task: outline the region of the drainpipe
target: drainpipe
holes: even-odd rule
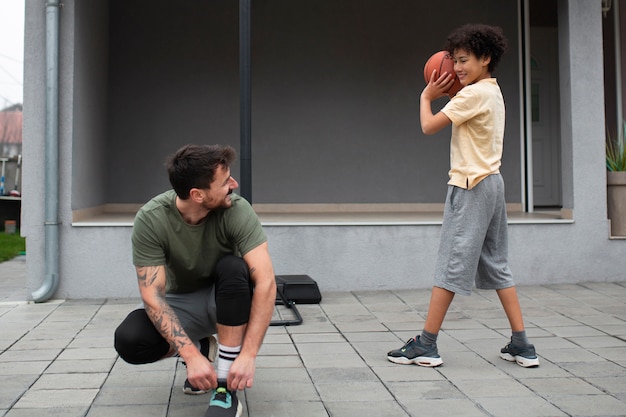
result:
[[[239,43],[240,61],[239,65],[240,71],[240,175],[240,194],[252,204],[252,200],[251,143],[251,16],[252,0],[239,0]]]
[[[619,138],[624,136],[624,127],[623,122],[624,118],[623,113],[623,98],[622,81],[621,46],[621,29],[620,20],[619,1],[615,1],[613,6],[614,26],[615,61],[616,87],[616,116],[617,128],[616,132]]]
[[[46,0],[46,89],[45,144],[45,215],[44,223],[45,243],[45,271],[44,280],[40,288],[32,293],[33,301],[38,302],[44,302],[51,298],[57,290],[59,282],[59,247],[58,230],[59,226],[58,215],[59,196],[58,191],[58,128],[59,118],[58,100],[59,30],[59,0]]]

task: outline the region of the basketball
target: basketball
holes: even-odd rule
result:
[[[454,71],[454,61],[448,51],[439,51],[432,55],[427,61],[424,67],[424,78],[426,83],[428,83],[433,72],[435,69],[437,71],[436,78],[446,71],[454,76],[454,82],[447,93],[452,98],[462,87],[459,80]]]

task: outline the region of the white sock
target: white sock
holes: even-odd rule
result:
[[[221,344],[218,344],[217,376],[218,379],[227,379],[228,374],[231,366],[233,362],[237,357],[241,350],[241,345],[233,347],[225,346]]]

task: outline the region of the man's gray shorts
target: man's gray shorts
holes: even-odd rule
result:
[[[493,174],[484,179],[472,189],[468,190],[449,185],[445,204],[441,238],[435,272],[434,285],[462,295],[470,295],[474,284],[481,289],[501,289],[515,286],[508,264],[508,229],[503,179],[500,174]]]
[[[210,335],[217,333],[216,325],[217,321],[216,316],[215,286],[213,286],[195,291],[191,293],[178,294],[170,293],[166,294],[166,300],[169,306],[173,309],[190,340],[196,343],[201,339],[205,338]],[[143,303],[138,308],[144,308]]]

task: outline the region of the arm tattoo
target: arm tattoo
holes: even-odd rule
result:
[[[192,344],[177,316],[165,299],[165,287],[159,286],[155,288],[156,305],[150,305],[144,302],[146,311],[155,327],[165,339],[176,351],[185,346]],[[142,267],[137,269],[138,280],[140,287],[148,288],[154,286],[158,277],[159,267]]]
[[[174,349],[177,351],[181,348],[192,344],[189,338],[175,313],[167,303],[163,297],[159,296],[159,309],[146,308],[147,313],[154,323],[155,327]]]
[[[147,287],[153,284],[157,278],[158,268],[152,267],[142,267],[137,269],[137,274],[140,287],[141,286]]]

